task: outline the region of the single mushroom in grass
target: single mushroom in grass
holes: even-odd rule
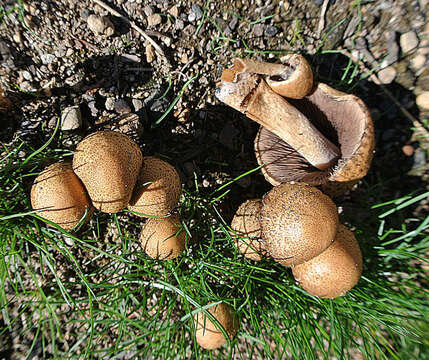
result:
[[[182,253],[185,248],[186,238],[186,233],[181,223],[180,218],[176,213],[166,218],[152,218],[147,221],[142,230],[140,236],[140,240],[145,253],[152,258],[162,260],[168,260],[176,258]]]
[[[277,88],[269,85],[259,74],[267,73],[264,63],[257,63],[248,68],[238,66],[224,70],[215,93],[220,100],[245,114],[250,118],[262,125],[255,141],[255,151],[258,163],[264,165],[262,171],[267,180],[274,186],[284,182],[297,181],[318,185],[333,183],[346,188],[366,175],[372,159],[374,147],[374,133],[372,120],[368,109],[360,98],[338,91],[322,83],[317,83],[303,99],[285,99],[276,92]],[[249,69],[253,72],[241,72]],[[258,71],[259,66],[264,69]]]
[[[276,261],[286,266],[298,265],[315,257],[328,248],[334,240],[339,222],[337,209],[332,200],[318,189],[310,185],[302,183],[284,183],[275,187],[265,194],[262,200],[261,218],[262,238],[265,243],[265,248]]]
[[[59,225],[66,230],[71,230],[82,221],[86,221],[91,217],[93,210],[90,200],[85,188],[82,183],[73,171],[71,163],[62,161],[52,164],[41,172],[34,181],[31,191],[31,202],[33,210],[40,210],[37,214],[42,217]]]
[[[322,253],[310,260],[302,264],[295,266],[292,270],[294,277],[298,282],[309,294],[323,298],[333,298],[346,295],[344,294],[356,285],[360,278],[362,271],[362,254],[358,243],[353,233],[345,225],[340,224],[334,242]]]
[[[143,165],[140,171],[133,194],[128,206],[128,209],[134,212],[141,216],[166,216],[176,207],[179,202],[181,193],[181,183],[179,175],[175,168],[168,163],[158,158],[151,156],[143,157]]]
[[[232,232],[231,235],[234,240],[238,250],[247,258],[258,261],[260,261],[262,257],[268,255],[265,249],[265,244],[261,237],[262,235],[262,231],[260,221],[260,214],[262,206],[262,199],[252,199],[246,201],[240,205],[231,223]]]
[[[142,154],[138,146],[132,139],[125,135],[118,132],[105,130],[93,133],[83,139],[77,146],[73,159],[73,169],[76,174],[82,181],[86,188],[95,208],[103,212],[114,213],[123,209],[127,206],[132,194],[142,163]]]
[[[231,306],[223,302],[209,308],[207,311],[220,323],[216,325],[203,311],[199,312],[194,315],[194,319],[196,330],[196,339],[198,344],[205,349],[211,350],[218,348],[227,343],[227,340],[220,329],[219,324],[222,326],[228,337],[232,340],[237,333],[239,324],[238,318]]]

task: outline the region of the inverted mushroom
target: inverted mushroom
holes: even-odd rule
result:
[[[251,65],[240,65],[242,61],[236,60],[233,68],[224,70],[216,91],[216,96],[225,103],[242,112],[262,126],[255,140],[255,150],[257,159],[267,180],[274,185],[290,181],[301,181],[316,185],[332,182],[352,184],[366,175],[373,155],[374,143],[373,123],[366,105],[358,98],[333,89],[322,83],[316,84],[309,94],[302,99],[284,99],[272,90],[279,91],[271,81],[269,86],[259,74],[269,74],[266,63],[251,62],[247,61]],[[272,71],[280,71],[273,64],[269,64]]]

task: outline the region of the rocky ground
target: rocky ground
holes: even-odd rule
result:
[[[331,1],[224,0],[211,2],[120,0],[104,1],[86,0],[32,1],[0,0],[0,87],[13,106],[0,114],[0,140],[2,144],[12,144],[19,138],[37,148],[51,136],[60,117],[62,134],[58,147],[72,149],[88,133],[105,128],[118,129],[133,136],[147,155],[156,154],[164,156],[179,170],[185,187],[193,187],[196,173],[198,184],[204,193],[257,166],[253,151],[253,140],[258,129],[256,124],[221,104],[214,96],[215,83],[223,68],[231,63],[233,58],[245,56],[278,63],[284,54],[294,52],[302,53],[311,63],[317,79],[328,83],[337,89],[356,94],[368,104],[375,123],[377,144],[373,168],[365,181],[374,186],[382,181],[389,184],[380,188],[374,202],[393,199],[416,189],[428,188],[429,122],[429,5],[427,0]],[[224,206],[227,220],[243,199],[262,195],[269,187],[261,175],[239,179]],[[427,204],[423,202],[416,212],[427,211]],[[344,200],[352,204],[359,192]]]

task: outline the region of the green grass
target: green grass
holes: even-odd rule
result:
[[[53,223],[49,229],[31,209],[28,195],[32,180],[45,165],[68,154],[55,148],[56,141],[52,141],[40,151],[21,143],[1,160],[0,267],[0,306],[2,317],[1,340],[6,341],[14,330],[20,337],[32,339],[28,352],[40,347],[45,357],[59,358],[117,358],[124,352],[134,354],[135,358],[272,358],[353,358],[357,351],[369,359],[425,358],[428,342],[428,311],[427,276],[421,268],[429,248],[428,219],[404,218],[399,228],[397,219],[429,194],[420,192],[375,205],[369,210],[371,221],[359,224],[349,219],[341,219],[357,227],[355,231],[364,253],[364,272],[359,284],[344,297],[333,300],[323,300],[310,296],[296,284],[289,269],[268,260],[257,263],[243,258],[236,250],[218,206],[220,202],[227,201],[229,182],[207,196],[200,193],[197,183],[194,189],[185,189],[180,211],[188,240],[186,252],[176,260],[160,261],[150,259],[143,252],[137,239],[142,220],[126,212],[112,216],[96,213],[93,221],[72,235]],[[235,308],[241,320],[238,336],[230,344],[212,352],[202,350],[195,343],[192,314],[211,302],[225,301]],[[17,156],[20,150],[28,154],[23,158]],[[241,176],[254,176],[253,170]]]

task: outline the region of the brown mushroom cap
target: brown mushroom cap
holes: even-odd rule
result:
[[[73,169],[84,184],[94,205],[94,207],[101,211],[111,213],[117,212],[126,207],[131,197],[142,163],[142,154],[137,144],[126,135],[113,131],[99,131],[88,136],[79,143],[75,152],[73,159]]]
[[[311,90],[313,86],[313,73],[310,65],[302,55],[296,54],[290,54],[282,57],[282,64],[277,64],[257,61],[249,59],[242,59],[238,58],[234,60],[234,64],[230,75],[235,77],[237,74],[245,72],[264,75],[266,81],[273,91],[280,95],[290,98],[299,99],[307,95]]]
[[[140,236],[140,240],[143,248],[146,254],[155,259],[164,260],[168,260],[173,259],[179,256],[185,248],[186,236],[179,217],[176,213],[168,217],[160,219],[152,218],[147,221],[142,230]]]
[[[295,278],[304,289],[312,295],[322,298],[333,298],[342,296],[355,285],[359,281],[362,271],[362,254],[358,243],[353,233],[341,223],[338,228],[338,232],[332,245],[318,256],[302,264],[295,266],[292,271]]]
[[[143,165],[140,171],[132,197],[128,206],[129,210],[141,213],[136,215],[144,214],[151,216],[165,216],[176,207],[179,201],[181,193],[181,183],[179,175],[174,167],[168,163],[158,158],[150,156],[143,158]]]
[[[196,339],[198,344],[205,349],[212,350],[220,347],[227,342],[227,341],[220,329],[215,325],[205,313],[202,311],[194,314],[194,320],[196,324]],[[237,332],[239,323],[238,318],[234,312],[233,308],[229,305],[225,303],[220,303],[209,308],[207,311],[215,317],[225,330],[231,340],[233,339]]]
[[[312,166],[296,151],[280,138],[265,128],[261,127],[255,140],[255,152],[257,160],[260,165],[264,164],[263,173],[268,182],[275,186],[283,182],[296,181],[306,182],[315,185],[323,184],[329,181],[334,182],[353,182],[365,176],[369,168],[373,156],[374,144],[374,136],[373,123],[368,109],[361,99],[353,95],[343,93],[332,88],[325,84],[319,83],[311,94],[300,100],[289,100],[292,104],[312,122],[329,140],[340,145],[341,157],[332,167],[322,171]]]
[[[262,237],[265,242],[265,248],[277,262],[287,266],[300,264],[320,254],[332,243],[336,235],[338,223],[338,214],[336,206],[331,199],[316,188],[304,183],[285,183],[275,187],[264,195],[261,214]]]
[[[238,250],[247,258],[258,261],[262,259],[261,255],[265,256],[266,254],[264,242],[262,240],[261,235],[260,213],[262,206],[262,199],[251,199],[253,200],[248,200],[241,204],[236,213],[231,223],[231,227],[233,231],[231,235],[234,239]]]
[[[47,209],[39,212],[38,215],[61,226],[67,230],[73,229],[83,218],[86,215],[85,221],[91,217],[93,211],[90,200],[82,183],[73,171],[72,166],[70,162],[58,162],[51,165],[41,172],[34,182],[31,191],[31,202],[33,210],[43,209]]]

